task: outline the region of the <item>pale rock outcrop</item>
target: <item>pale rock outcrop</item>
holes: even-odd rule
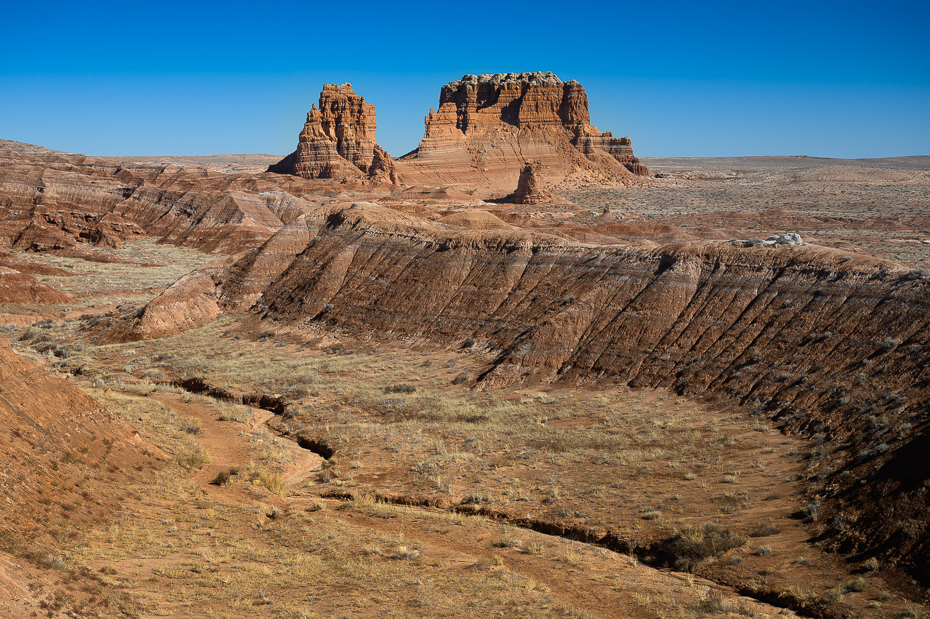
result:
[[[365,181],[377,184],[388,183],[397,185],[398,179],[392,159],[375,141],[376,121],[374,105],[366,102],[364,98],[357,95],[350,84],[346,83],[341,85],[325,84],[320,95],[319,106],[313,105],[300,136],[297,149],[279,162],[269,167],[268,172],[294,175],[309,179],[334,179],[342,181]]]
[[[781,235],[773,235],[766,238],[767,239],[751,238],[743,244],[746,246],[754,246],[761,245],[765,246],[786,245],[799,246],[805,244],[798,233],[786,233]]]

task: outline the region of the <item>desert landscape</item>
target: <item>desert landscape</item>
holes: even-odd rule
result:
[[[425,112],[419,148],[394,158],[376,142],[376,108],[349,84],[324,84],[289,155],[98,157],[0,139],[0,511],[0,617],[633,617],[925,617],[930,596],[930,156],[835,160],[811,157],[638,158],[632,140],[594,127],[583,84],[541,72],[466,76],[440,87],[438,106]]]

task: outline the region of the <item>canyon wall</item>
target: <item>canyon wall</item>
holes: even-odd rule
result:
[[[648,171],[633,154],[630,138],[614,138],[610,132],[601,132],[590,124],[587,93],[575,79],[564,83],[550,72],[513,74],[467,75],[442,87],[438,111],[431,109],[425,120],[425,134],[417,150],[399,160],[398,165],[408,182],[424,184],[470,184],[511,191],[515,188],[522,165],[531,160],[540,162],[549,182],[555,185],[573,186],[586,183],[629,183],[634,175],[647,176]]]
[[[297,149],[279,162],[269,167],[269,172],[294,175],[309,179],[333,179],[343,181],[365,181],[376,184],[383,183],[398,184],[398,179],[392,159],[375,141],[376,119],[374,106],[355,93],[351,85],[347,83],[341,85],[325,84],[319,98],[319,109],[314,103],[299,137]]]

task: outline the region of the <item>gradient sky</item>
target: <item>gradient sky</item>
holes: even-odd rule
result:
[[[351,82],[357,92],[377,107],[378,142],[396,157],[416,147],[423,133],[423,117],[438,104],[440,86],[465,74],[550,70],[564,80],[578,79],[588,92],[593,125],[631,139],[640,157],[680,156],[805,155],[846,158],[930,155],[930,1],[765,2],[522,2],[249,2],[199,3],[166,1],[157,3],[87,2],[4,3],[0,28],[0,137],[66,151],[100,155],[251,153],[287,154],[294,149],[306,114],[325,83]]]

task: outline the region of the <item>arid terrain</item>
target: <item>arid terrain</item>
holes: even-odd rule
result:
[[[418,151],[393,160],[374,141],[374,109],[345,85],[324,88],[292,155],[96,158],[0,140],[0,617],[473,617],[925,617],[930,583],[930,437],[930,157],[848,160],[787,157],[636,159],[629,141],[591,127],[582,86],[541,73],[456,80],[445,87]],[[459,168],[462,182],[437,182]]]

